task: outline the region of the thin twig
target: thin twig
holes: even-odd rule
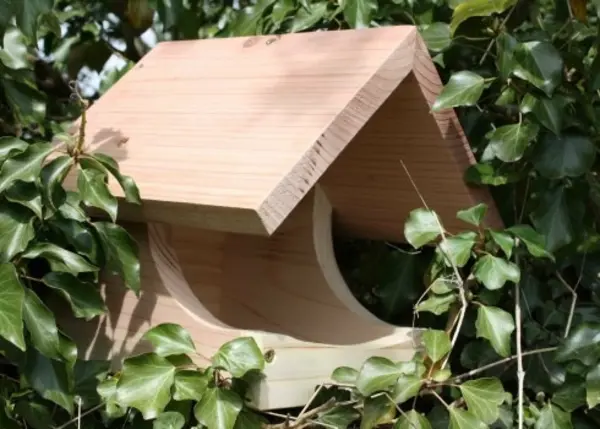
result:
[[[566,281],[560,273],[560,272],[556,271],[556,276],[563,286],[569,290],[572,295],[572,299],[566,327],[565,326],[564,338],[567,338],[570,332],[575,310],[577,301],[578,299],[578,295],[576,291],[578,285],[577,283],[575,287],[571,287]]]
[[[299,415],[298,414],[298,419],[302,418],[303,416],[307,411],[309,407],[314,401],[317,396],[323,388],[325,384],[320,384],[318,388],[314,391],[313,395],[311,396],[309,400],[303,408]]]
[[[515,308],[514,313],[516,329],[517,366],[518,392],[518,429],[523,429],[524,421],[524,383],[525,373],[523,367],[522,336],[522,328],[520,294],[520,281],[515,283]],[[519,259],[517,255],[516,260],[518,266],[519,264]]]
[[[489,43],[481,59],[480,60],[479,65],[483,64],[486,58],[490,53],[494,43],[495,43],[496,39],[492,38]],[[515,9],[516,9],[516,5],[512,7],[512,8],[501,23],[499,27],[498,32],[500,32],[504,27],[512,15]]]
[[[437,392],[434,391],[436,390],[431,389],[433,390],[429,390],[429,394],[430,393],[438,399],[446,408],[447,409],[451,408],[450,407]]]
[[[303,415],[296,418],[288,417],[285,422],[277,424],[271,425],[267,425],[266,428],[271,429],[299,429],[306,426],[306,423],[311,419],[321,413],[337,406],[341,406],[355,404],[357,401],[348,401],[339,403],[334,399],[336,398],[332,398],[325,403],[306,412]],[[291,425],[288,420],[293,420],[293,423]],[[316,424],[322,424],[319,422],[310,422]]]
[[[89,409],[82,413],[77,417],[72,419],[66,423],[60,426],[55,428],[56,429],[64,429],[70,425],[79,421],[84,417],[95,412],[101,408],[106,404],[102,403],[96,406]]]

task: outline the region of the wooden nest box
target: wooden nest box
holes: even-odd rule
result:
[[[411,359],[415,346],[411,329],[388,325],[366,311],[351,294],[337,266],[332,243],[332,219],[338,232],[358,238],[403,241],[403,224],[410,210],[423,206],[401,165],[403,161],[429,205],[436,210],[450,230],[466,229],[455,217],[457,211],[482,201],[490,202],[486,194],[465,186],[462,173],[474,161],[453,110],[432,114],[430,108],[442,86],[435,68],[414,26],[397,26],[384,28],[160,43],[89,109],[85,141],[93,150],[109,154],[119,161],[123,173],[135,178],[144,202],[141,207],[121,206],[120,219],[126,220],[141,248],[142,294],[139,299],[119,286],[109,284],[105,291],[110,314],[87,329],[79,324],[70,334],[87,345],[86,357],[108,357],[117,362],[130,352],[147,351],[138,341],[147,328],[166,322],[178,323],[190,331],[202,356],[210,356],[224,343],[240,336],[252,335],[264,350],[274,350],[274,360],[266,367],[266,377],[252,398],[262,410],[304,405],[317,385],[327,380],[335,366],[358,366],[372,354],[398,360]],[[122,196],[119,185],[111,182],[111,190]]]

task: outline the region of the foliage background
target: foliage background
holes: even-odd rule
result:
[[[262,368],[265,360],[249,341],[237,343],[246,356],[237,371],[217,358],[206,372],[187,373],[194,393],[175,395],[170,387],[148,407],[140,392],[159,380],[177,380],[172,357],[194,352],[182,331],[167,325],[150,334],[157,347],[156,354],[129,363],[129,372],[107,379],[104,363],[74,361],[74,346],[62,333],[44,302],[58,290],[80,317],[94,317],[104,308],[96,293],[97,271],[107,267],[124,277],[129,287],[137,288],[136,246],[113,223],[98,224],[77,209],[96,206],[117,217],[113,199],[103,191],[104,176],[118,172],[110,160],[87,159],[73,140],[61,160],[41,169],[48,148],[41,143],[33,149],[21,143],[47,142],[81,114],[85,104],[73,95],[72,80],[77,80],[85,99],[95,101],[158,41],[413,24],[418,26],[445,81],[449,82],[435,107],[455,107],[479,162],[464,175],[470,183],[490,186],[508,229],[440,238],[440,230],[426,228],[431,212],[415,211],[405,226],[412,244],[420,250],[388,243],[337,241],[339,260],[360,301],[382,318],[403,325],[413,323],[413,306],[418,303],[418,325],[433,328],[424,354],[414,362],[427,370],[390,369],[389,362],[371,361],[356,374],[349,369],[337,376],[353,389],[323,389],[309,408],[330,406],[291,426],[318,422],[326,427],[377,426],[450,428],[518,427],[552,428],[594,428],[600,426],[600,321],[599,186],[596,161],[600,108],[599,3],[585,0],[275,0],[244,1],[152,0],[0,0],[0,137],[0,205],[0,305],[3,364],[0,380],[0,428],[129,427],[178,428],[203,423],[209,427],[238,429],[283,424],[276,416],[259,421],[247,407],[233,423],[227,416],[238,415],[243,391],[220,380],[220,370],[235,371],[234,381]],[[60,184],[66,170],[76,166],[82,178],[78,193],[62,195]],[[383,373],[398,386],[417,386],[408,395],[380,381]],[[481,206],[461,215],[469,222],[478,223],[484,210]],[[475,374],[485,380],[470,385],[471,397],[460,374]],[[163,401],[170,402],[161,420],[151,421]],[[135,201],[135,189],[130,179],[120,178]],[[470,303],[460,324],[461,298]],[[121,401],[111,400],[118,383],[122,388]],[[129,255],[130,263],[118,265],[119,252]],[[62,265],[60,278],[45,277]],[[507,357],[506,361],[483,371],[484,366]],[[93,198],[90,191],[101,189],[102,199]],[[437,241],[437,247],[421,248],[428,241]],[[522,344],[522,359],[512,358]],[[165,351],[164,341],[179,345]],[[76,273],[71,262],[74,257],[80,264]]]

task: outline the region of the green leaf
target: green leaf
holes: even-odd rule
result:
[[[188,331],[179,325],[171,323],[163,323],[152,328],[143,335],[142,339],[150,342],[153,346],[155,353],[163,357],[172,355],[185,354],[194,354],[196,351],[194,343]]]
[[[9,188],[15,181],[20,180],[24,182],[32,182],[36,180],[40,173],[43,161],[53,151],[53,146],[47,143],[38,143],[29,145],[25,151],[7,160],[2,166],[0,170],[0,193]]]
[[[251,411],[247,408],[243,408],[238,416],[235,424],[234,429],[262,429],[268,426],[268,423],[266,419],[260,415],[256,413]]]
[[[428,419],[424,415],[419,413],[414,409],[402,414],[392,429],[433,429]]]
[[[568,412],[572,412],[586,404],[586,385],[578,378],[575,382],[567,382],[560,387],[558,391],[556,391],[552,397],[552,401],[563,409]]]
[[[378,391],[387,390],[395,384],[400,375],[402,375],[402,370],[393,362],[386,358],[380,357],[372,357],[365,361],[360,370],[356,382],[356,386],[359,392],[364,396],[368,396]]]
[[[194,408],[194,414],[197,420],[203,425],[212,429],[233,429],[243,406],[243,402],[239,395],[233,391],[217,388],[209,388],[206,392]]]
[[[439,22],[435,22],[429,25],[428,25],[421,29],[420,34],[427,46],[431,51],[438,52],[443,51],[449,47],[451,43],[450,27],[447,23]]]
[[[4,162],[8,157],[24,152],[28,148],[29,144],[22,140],[15,137],[9,136],[0,137],[0,163]],[[2,9],[2,5],[0,3],[0,13]]]
[[[448,409],[450,417],[450,424],[449,429],[488,429],[488,426],[474,415],[472,412],[452,407]]]
[[[23,206],[33,211],[37,217],[41,219],[43,217],[42,206],[42,200],[41,195],[37,187],[34,183],[28,183],[20,181],[15,181],[5,192],[4,196],[9,201]]]
[[[221,346],[217,352],[212,358],[212,362],[213,366],[223,368],[235,377],[240,378],[244,376],[248,371],[255,370],[263,371],[265,364],[265,360],[263,355],[254,338],[250,337],[241,337],[228,342]]]
[[[23,323],[22,319],[23,315],[23,305],[25,298],[25,291],[19,279],[14,265],[6,263],[0,264],[0,335],[22,351],[26,349],[23,331]]]
[[[506,230],[522,241],[530,254],[536,257],[546,257],[553,260],[555,258],[549,253],[545,249],[544,237],[528,225],[514,225]]]
[[[519,44],[515,47],[515,54],[516,66],[513,70],[514,75],[530,83],[545,92],[548,97],[551,97],[555,89],[562,82],[563,68],[563,61],[560,54],[551,43],[543,41],[537,40]]]
[[[506,395],[501,382],[496,378],[484,378],[468,381],[459,386],[464,399],[467,404],[469,411],[486,424],[493,424],[499,417],[499,407],[504,402]]]
[[[525,114],[532,113],[537,120],[545,127],[550,130],[556,135],[559,135],[562,129],[563,117],[564,100],[557,96],[552,98],[542,97],[538,98],[530,94],[526,94],[521,103],[520,111]]]
[[[530,142],[536,138],[539,131],[539,125],[532,123],[521,123],[506,125],[499,127],[487,134],[486,137],[489,141],[488,149],[492,152],[494,156],[504,162],[515,162],[521,159]]]
[[[211,379],[212,372],[210,371],[201,372],[200,370],[178,370],[175,375],[174,386],[173,399],[177,401],[192,400],[197,401],[201,400],[202,396],[206,390]]]
[[[395,386],[392,396],[396,403],[401,404],[414,397],[418,394],[422,386],[423,382],[419,376],[413,375],[401,375],[398,379]]]
[[[457,218],[465,222],[475,226],[480,226],[487,212],[488,207],[485,203],[481,203],[467,209],[461,210],[457,212]]]
[[[556,352],[555,359],[558,362],[563,362],[576,360],[587,366],[595,365],[600,357],[600,324],[585,323],[575,327],[575,328]]]
[[[378,5],[377,0],[342,0],[343,11],[345,20],[351,28],[359,29],[371,27],[371,22]]]
[[[137,243],[135,241],[125,229],[113,223],[105,222],[95,222],[93,224],[102,239],[102,245],[108,260],[108,264],[112,269],[117,271],[123,278],[127,287],[137,293],[140,291],[140,274],[139,251]]]
[[[451,266],[462,267],[468,262],[471,256],[472,247],[476,244],[477,236],[476,232],[469,231],[446,238],[440,242],[439,249],[443,256],[447,265]]]
[[[75,274],[98,271],[98,268],[89,263],[86,259],[76,254],[51,243],[36,243],[28,248],[21,256],[26,259],[45,258],[49,263],[52,271],[65,272]]]
[[[331,377],[333,381],[337,383],[344,384],[355,384],[358,377],[359,373],[356,369],[348,367],[337,367],[333,372]]]
[[[430,210],[420,208],[411,211],[404,227],[404,235],[408,242],[415,248],[419,248],[429,243],[438,237],[442,231],[440,225],[441,225],[437,216],[436,213]]]
[[[102,380],[106,379],[108,373],[110,369],[110,362],[102,360],[84,360],[78,359],[75,364],[74,369],[74,393],[82,399],[82,407],[86,408],[94,406],[100,403],[100,398],[97,392],[98,385]]]
[[[461,23],[472,17],[485,17],[490,16],[495,13],[502,13],[516,3],[516,0],[466,0],[455,7],[450,26],[451,32],[454,33]]]
[[[295,12],[296,8],[295,2],[292,0],[282,0],[275,2],[271,15],[271,18],[276,28],[279,28],[286,18],[293,12]]]
[[[124,193],[125,199],[128,202],[136,204],[141,204],[141,199],[138,187],[137,186],[132,178],[121,174],[118,163],[114,159],[107,155],[99,153],[95,154],[89,155],[89,158],[86,157],[82,158],[80,162],[83,168],[95,168],[113,176],[120,185]]]
[[[383,424],[390,423],[395,416],[396,412],[395,404],[391,402],[389,398],[385,396],[378,396],[374,397],[366,398],[364,402],[364,408],[363,415],[360,426],[360,429],[371,429]]]
[[[40,299],[32,290],[26,289],[23,309],[23,318],[26,326],[31,336],[31,340],[34,346],[46,357],[53,359],[62,360],[61,347],[59,333],[53,313]]]
[[[321,1],[319,2],[310,4],[310,8],[302,7],[298,10],[293,19],[290,31],[292,33],[303,31],[313,26],[323,19],[327,11],[327,7],[328,5],[326,1]]]
[[[337,406],[319,414],[316,421],[327,427],[332,427],[338,429],[347,429],[350,425],[352,423],[360,418],[360,413],[351,406]]]
[[[600,364],[598,364],[588,372],[586,376],[586,398],[588,406],[590,409],[595,407],[596,405],[600,404]]]
[[[499,231],[495,231],[490,229],[489,232],[492,239],[502,250],[505,254],[507,258],[511,258],[513,248],[514,248],[515,241],[512,236],[511,236],[505,232]]]
[[[97,286],[92,283],[86,282],[69,273],[59,272],[52,272],[45,275],[42,279],[43,283],[59,292],[69,303],[75,316],[89,321],[89,320],[106,312],[106,306]]]
[[[146,420],[156,418],[164,409],[171,399],[171,388],[174,383],[176,367],[164,358],[153,353],[148,353],[126,359],[123,364],[122,373],[117,385],[116,401],[121,405],[135,408],[140,411]]]
[[[575,233],[569,212],[569,205],[567,202],[564,188],[560,187],[544,193],[539,205],[532,214],[532,220],[535,227],[545,237],[546,249],[549,252],[554,252],[560,248],[567,245],[572,242]]]
[[[35,233],[33,222],[34,214],[19,205],[5,203],[0,206],[0,231],[3,231],[0,235],[0,263],[8,262],[18,254],[23,251],[34,237]]]
[[[549,403],[544,406],[534,427],[536,429],[572,429],[573,427],[571,421],[571,414],[564,411],[551,403]]]
[[[43,15],[50,13],[52,11],[54,4],[54,0],[28,0],[15,3],[16,23],[21,30],[31,41],[35,41],[37,38],[37,34],[38,18]]]
[[[47,223],[56,231],[61,234],[64,239],[72,246],[76,252],[87,257],[92,263],[98,266],[104,265],[104,258],[102,252],[101,245],[95,233],[94,229],[90,224],[70,219],[64,219],[56,216]]]
[[[581,176],[590,170],[595,161],[596,155],[596,149],[594,144],[590,138],[582,135],[568,134],[559,137],[554,135],[546,134],[536,147],[536,157],[534,161],[534,165],[537,171],[543,176],[550,179],[561,179],[567,177],[577,177]]]
[[[511,336],[515,328],[514,320],[511,314],[499,308],[483,305],[479,305],[477,310],[476,329],[477,338],[481,337],[489,340],[495,351],[502,357],[509,357],[511,350]]]
[[[486,254],[479,259],[473,268],[473,274],[478,281],[484,284],[487,289],[492,290],[496,290],[502,288],[507,281],[518,283],[520,279],[520,270],[518,266],[499,257],[488,254]]]
[[[430,312],[436,315],[440,315],[447,312],[452,304],[457,301],[457,296],[453,293],[442,295],[434,295],[418,304],[415,309],[418,312]]]
[[[65,192],[62,186],[63,181],[74,163],[74,159],[69,156],[65,155],[54,159],[43,167],[41,171],[41,180],[42,188],[45,200],[52,209],[56,209],[63,203],[66,198]]]
[[[468,71],[461,71],[453,74],[433,104],[432,109],[434,111],[461,106],[472,106],[476,104],[483,92],[486,83],[484,78],[474,72]]]
[[[507,80],[510,76],[515,66],[514,51],[518,43],[515,38],[506,32],[502,32],[496,39],[497,53],[496,64],[500,76],[503,80]]]
[[[83,169],[79,171],[77,183],[81,198],[85,205],[103,210],[108,213],[112,221],[115,222],[118,210],[118,203],[116,198],[110,192],[108,188],[106,175],[102,172],[91,169]]]
[[[121,406],[117,401],[117,392],[118,378],[110,378],[99,383],[97,387],[97,393],[103,400],[106,405],[104,412],[111,418],[118,418],[124,416],[126,413],[126,406]]]
[[[451,341],[446,331],[429,329],[422,334],[422,341],[425,347],[428,356],[434,363],[439,361],[451,350]]]
[[[186,422],[184,416],[178,412],[172,411],[168,411],[160,414],[153,422],[153,429],[183,429]]]

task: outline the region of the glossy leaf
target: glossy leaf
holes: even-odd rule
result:
[[[432,107],[432,111],[438,111],[443,109],[452,108],[460,106],[470,106],[475,105],[481,96],[485,87],[485,79],[476,73],[469,71],[462,71],[453,74],[437,98]]]
[[[337,367],[333,372],[331,377],[333,381],[337,383],[344,384],[354,384],[356,381],[359,373],[356,369],[348,367]]]
[[[164,357],[172,355],[185,354],[194,354],[196,351],[194,343],[188,331],[178,324],[168,323],[163,323],[152,328],[145,333],[142,338],[152,344],[156,354]]]
[[[8,159],[4,163],[0,169],[0,193],[9,188],[15,181],[20,180],[24,182],[33,182],[39,176],[43,162],[53,149],[52,145],[45,143],[30,144],[27,149],[22,153]]]
[[[471,380],[461,384],[459,388],[468,407],[469,411],[486,424],[493,424],[499,417],[499,407],[504,402],[506,395],[501,382],[496,378],[483,378],[475,380]]]
[[[510,34],[506,32],[502,32],[496,39],[497,53],[496,61],[498,72],[501,78],[505,80],[509,78],[515,66],[514,51],[519,42]]]
[[[309,8],[300,8],[294,17],[290,31],[293,33],[305,30],[316,24],[323,19],[327,11],[327,2],[323,1],[320,1],[315,3],[311,3]]]
[[[34,40],[37,38],[38,19],[43,15],[50,13],[54,5],[54,0],[26,0],[28,1],[19,2],[17,7],[15,8],[16,22],[18,26],[21,30],[29,39]]]
[[[544,237],[528,225],[515,225],[507,229],[507,230],[525,244],[527,249],[530,254],[536,257],[545,257],[553,260],[553,255],[545,249]]]
[[[60,360],[62,357],[60,339],[56,321],[52,312],[40,299],[33,291],[28,289],[25,293],[25,297],[23,307],[23,317],[26,327],[30,334],[33,345],[47,358]]]
[[[70,305],[75,316],[84,319],[89,320],[106,312],[106,306],[97,286],[91,283],[83,281],[71,274],[63,272],[52,272],[45,275],[42,280],[46,285],[58,291],[67,301]]]
[[[175,376],[174,382],[173,399],[177,401],[181,401],[190,400],[199,401],[206,390],[211,379],[212,372],[207,371],[202,373],[200,370],[178,370]]]
[[[587,404],[589,408],[593,408],[599,404],[600,404],[600,364],[598,364],[588,372],[586,376],[586,398]]]
[[[405,224],[404,230],[404,234],[408,242],[414,247],[419,248],[429,243],[434,240],[440,235],[441,231],[439,219],[433,211],[420,208],[422,209],[416,209],[411,212]]]
[[[360,370],[356,382],[356,386],[359,392],[364,396],[368,396],[378,391],[387,390],[395,384],[400,375],[402,375],[402,370],[393,362],[386,358],[374,356],[365,361]]]
[[[433,429],[427,418],[422,414],[413,409],[403,414],[394,425],[393,429]]]
[[[439,247],[440,252],[444,255],[446,262],[449,266],[463,267],[471,259],[471,252],[477,240],[477,233],[470,231],[448,237],[440,242]]]
[[[364,402],[364,409],[360,427],[360,429],[372,429],[378,426],[391,422],[396,414],[395,404],[387,397],[384,395],[366,398]]]
[[[517,45],[515,49],[515,54],[516,66],[513,71],[514,75],[529,82],[533,85],[545,92],[548,97],[551,97],[557,86],[562,82],[563,68],[563,61],[560,54],[550,42],[535,40]]]
[[[596,156],[596,147],[588,136],[570,134],[566,134],[560,137],[547,134],[539,143],[536,148],[536,156],[534,163],[536,170],[543,176],[550,179],[561,179],[567,177],[578,177],[589,171],[594,163]]]
[[[118,203],[116,198],[110,192],[106,181],[107,177],[104,173],[91,169],[83,169],[79,171],[77,183],[81,198],[86,206],[98,208],[108,213],[112,221],[115,222],[118,210]]]
[[[449,429],[488,429],[488,426],[482,421],[474,414],[472,412],[457,408],[449,407],[450,423]]]
[[[541,411],[538,419],[535,424],[534,429],[546,429],[550,428],[555,429],[572,429],[571,416],[570,414],[560,409],[558,406],[548,403]]]
[[[235,377],[243,377],[248,371],[255,370],[263,371],[265,364],[265,360],[263,355],[254,338],[250,337],[240,337],[222,345],[212,359],[212,363],[214,367],[223,368]]]
[[[398,379],[394,388],[393,392],[391,396],[395,402],[401,404],[414,397],[418,394],[423,384],[422,378],[415,375],[401,375]]]
[[[434,22],[421,30],[420,34],[427,46],[432,51],[442,51],[446,49],[450,46],[451,42],[450,28],[448,24],[441,22]]]
[[[44,197],[50,208],[56,209],[63,203],[66,198],[65,192],[62,186],[62,183],[74,163],[73,158],[67,155],[63,155],[52,160],[42,168],[40,178]]]
[[[185,419],[183,415],[177,412],[173,411],[168,411],[160,414],[153,422],[153,429],[183,429],[186,423]]]
[[[485,285],[486,288],[490,290],[496,290],[501,288],[508,282],[518,283],[520,279],[520,271],[518,266],[513,263],[506,261],[505,259],[488,254],[486,254],[479,259],[473,268],[473,273],[476,279]]]
[[[34,183],[28,183],[20,181],[15,181],[4,193],[5,198],[10,202],[24,206],[34,212],[37,217],[41,219],[43,217],[42,210],[42,200],[40,192]]]
[[[355,28],[357,29],[370,27],[371,21],[378,4],[376,0],[343,0],[342,5],[345,19],[351,28]]]
[[[243,402],[237,393],[231,390],[216,388],[209,388],[206,392],[194,408],[194,414],[197,420],[203,425],[212,429],[233,429],[243,406]]]
[[[564,104],[564,100],[557,96],[552,98],[542,97],[538,98],[528,93],[522,100],[520,108],[521,112],[525,114],[531,113],[543,126],[552,131],[555,135],[559,135],[562,131],[564,111],[563,113]]]
[[[75,274],[98,271],[98,267],[91,264],[84,258],[70,251],[51,243],[36,243],[28,248],[22,255],[22,257],[28,259],[43,258],[48,261],[52,270],[55,271]]]
[[[564,342],[557,351],[555,358],[557,362],[563,362],[575,360],[579,361],[587,366],[595,365],[600,357],[600,324],[595,324],[585,323],[576,326]]]
[[[494,14],[503,12],[515,4],[517,0],[466,0],[455,7],[450,26],[452,33],[454,33],[461,23],[472,17],[481,17],[490,16]]]
[[[515,244],[515,241],[513,237],[505,232],[501,231],[489,230],[490,235],[492,239],[500,248],[503,251],[507,258],[510,258]]]
[[[515,162],[521,159],[530,143],[535,140],[539,131],[539,127],[535,123],[521,123],[506,125],[497,128],[486,135],[489,140],[489,149],[494,155],[497,158],[504,162]]]
[[[84,167],[93,166],[98,169],[105,171],[107,175],[109,174],[113,176],[120,185],[124,193],[125,199],[128,202],[136,204],[141,204],[141,199],[139,190],[135,182],[131,177],[121,174],[119,165],[113,158],[105,154],[99,153],[90,155],[90,158],[83,158],[80,164]],[[96,161],[89,164],[90,160]]]
[[[35,235],[33,223],[34,214],[27,209],[14,204],[5,204],[0,205],[0,231],[3,231],[0,235],[0,263],[8,262],[24,250]]]
[[[0,163],[4,162],[8,157],[21,153],[29,147],[28,143],[18,138],[10,136],[4,136],[0,138]]]
[[[24,328],[22,319],[23,315],[23,306],[25,298],[25,291],[19,279],[14,264],[4,263],[0,265],[0,336],[8,341],[21,350],[25,351],[25,343],[23,331]]]
[[[488,208],[485,203],[481,203],[466,209],[457,211],[457,218],[465,222],[475,226],[479,226],[482,222],[485,217]]]
[[[139,250],[137,243],[125,229],[115,224],[107,222],[96,222],[92,224],[101,237],[104,251],[107,257],[109,266],[120,274],[124,280],[127,287],[137,293],[140,291],[140,273]]]
[[[497,307],[479,305],[477,310],[476,331],[477,337],[485,338],[489,341],[496,352],[503,357],[508,357],[511,352],[511,336],[515,328],[513,316],[509,313]]]
[[[451,350],[451,341],[446,331],[429,329],[422,334],[422,341],[428,356],[434,363],[439,361]]]

